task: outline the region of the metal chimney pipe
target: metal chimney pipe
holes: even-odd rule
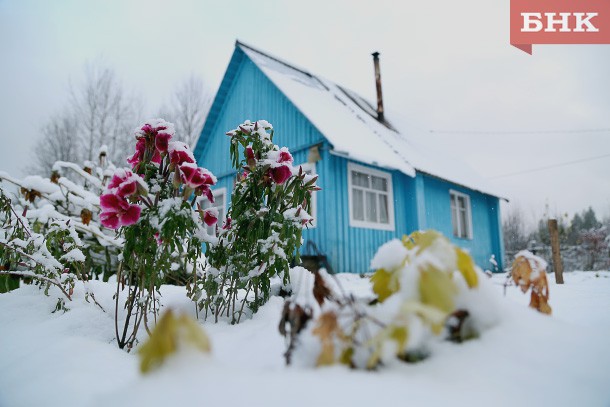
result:
[[[372,53],[374,64],[376,85],[377,97],[377,117],[379,121],[384,121],[384,114],[382,93],[381,80],[379,60],[379,52]]]

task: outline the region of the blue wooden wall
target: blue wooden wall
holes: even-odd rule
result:
[[[436,229],[452,240],[452,242],[468,250],[473,257],[476,263],[484,269],[491,269],[490,258],[493,253],[502,270],[503,248],[501,239],[500,226],[499,202],[498,198],[468,189],[434,177],[418,172],[416,182],[418,186],[418,194],[422,195],[423,186],[423,208],[425,212],[424,223],[420,225],[420,229]],[[470,196],[473,233],[472,239],[466,239],[453,236],[450,203],[450,190],[455,190]]]
[[[273,124],[275,131],[274,142],[281,146],[288,146],[294,157],[295,165],[306,162],[309,148],[315,145],[319,146],[321,160],[316,163],[316,171],[319,175],[318,185],[323,189],[317,195],[317,226],[304,232],[304,243],[311,239],[323,254],[327,255],[334,271],[360,273],[369,271],[370,261],[379,246],[392,238],[401,236],[418,229],[437,229],[450,238],[457,244],[470,250],[479,265],[488,269],[490,256],[493,252],[500,263],[502,256],[502,243],[499,239],[499,206],[497,198],[472,191],[420,173],[414,179],[396,171],[391,171],[394,193],[395,231],[388,231],[354,227],[349,226],[349,212],[347,170],[349,159],[329,153],[332,147],[315,127],[255,65],[237,46],[205,124],[195,152],[199,164],[211,170],[218,178],[217,188],[223,187],[232,190],[235,172],[231,167],[229,156],[229,138],[224,134],[247,119],[252,120],[264,119]],[[471,195],[474,240],[456,239],[452,235],[449,189],[454,189]]]
[[[320,181],[324,189],[320,192],[319,201],[325,202],[324,213],[320,219],[326,230],[326,239],[322,244],[326,253],[330,258],[333,269],[337,272],[363,273],[369,271],[370,261],[380,245],[395,237],[399,238],[417,229],[416,201],[414,191],[414,179],[398,171],[386,171],[392,175],[392,182],[394,190],[394,205],[395,231],[389,231],[349,226],[349,218],[348,183],[347,179],[348,173],[347,165],[350,160],[334,155],[325,150],[320,166],[324,169],[320,173]],[[380,168],[359,163],[357,164],[380,170]]]

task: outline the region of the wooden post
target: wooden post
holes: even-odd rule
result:
[[[558,228],[558,224],[556,219],[548,219],[548,225],[549,231],[552,250],[552,257],[553,265],[555,276],[555,280],[557,284],[564,284],[563,275],[563,268],[561,258],[560,249]]]

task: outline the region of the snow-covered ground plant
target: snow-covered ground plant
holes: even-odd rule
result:
[[[201,309],[205,309],[206,317],[212,315],[217,322],[220,316],[225,316],[233,323],[238,323],[245,312],[255,312],[268,301],[270,294],[270,278],[277,276],[288,282],[290,263],[298,260],[302,229],[314,220],[308,213],[312,192],[319,189],[316,185],[317,177],[305,174],[300,167],[297,171],[293,166],[293,158],[286,147],[281,148],[274,144],[272,125],[263,120],[254,123],[247,121],[226,135],[232,138],[230,151],[233,167],[241,173],[237,178],[226,220],[219,231],[218,244],[212,247],[206,254],[211,267],[207,272],[201,286],[207,295],[199,303]]]
[[[318,366],[340,363],[354,367],[371,369],[395,359],[417,361],[428,355],[432,341],[444,339],[460,342],[477,336],[497,321],[496,305],[488,279],[474,263],[470,255],[435,231],[414,232],[400,240],[394,239],[381,246],[371,262],[371,268],[377,270],[370,279],[376,298],[369,303],[358,300],[352,295],[343,291],[336,281],[323,270],[312,276],[305,270],[300,271],[300,276],[293,278],[294,295],[285,305],[280,331],[290,339],[286,358],[288,363],[314,364]]]
[[[5,183],[12,184],[18,188],[18,194],[13,194],[12,203],[16,211],[26,218],[35,231],[45,235],[54,223],[69,223],[77,231],[82,243],[80,249],[85,257],[81,271],[82,279],[101,278],[105,280],[116,271],[117,257],[122,244],[121,240],[115,238],[114,231],[101,226],[99,218],[99,197],[115,168],[107,159],[107,150],[105,146],[100,149],[98,163],[86,162],[82,166],[71,162],[57,161],[49,178],[33,175],[18,179],[6,173],[0,173],[0,180]]]
[[[526,250],[516,253],[510,276],[515,284],[519,286],[523,293],[527,292],[531,287],[531,297],[529,306],[545,314],[551,314],[552,310],[548,303],[549,297],[549,291],[546,273],[547,264],[545,260],[537,256]]]
[[[5,285],[1,291],[7,291],[11,288],[15,288],[16,279],[25,279],[39,286],[47,295],[51,286],[59,288],[63,295],[58,300],[55,310],[66,310],[65,303],[66,298],[70,302],[76,279],[82,277],[82,264],[85,258],[81,250],[82,244],[73,226],[67,221],[52,220],[45,229],[44,235],[35,231],[26,218],[15,210],[10,199],[0,186],[0,281]]]
[[[188,271],[195,281],[204,243],[214,242],[215,238],[208,235],[205,228],[217,222],[214,210],[201,210],[201,199],[214,200],[209,187],[216,183],[216,178],[207,170],[198,166],[190,150],[184,143],[172,140],[174,134],[173,125],[160,119],[146,121],[135,133],[136,140],[135,153],[128,160],[132,168],[117,168],[100,199],[101,211],[100,216],[101,222],[105,227],[117,229],[117,234],[125,240],[117,273],[116,309],[123,306],[119,304],[119,291],[128,289],[125,305],[126,317],[121,330],[115,312],[116,338],[120,348],[131,349],[136,340],[139,328],[142,323],[149,333],[148,320],[149,312],[156,319],[159,308],[158,289],[168,273],[180,269]]]

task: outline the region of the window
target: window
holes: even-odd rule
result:
[[[360,227],[387,230],[394,230],[393,192],[391,174],[386,172],[350,163],[348,165],[348,190],[350,217],[350,225],[356,227]]]
[[[215,201],[212,205],[208,200],[204,200],[202,205],[203,209],[214,207],[218,209],[218,220],[217,224],[207,227],[207,233],[213,236],[217,235],[216,234],[216,226],[221,227],[225,219],[226,213],[226,188],[220,188],[212,191]]]
[[[317,222],[317,192],[314,191],[311,198],[311,206],[308,213],[314,218],[312,224],[307,227],[312,228],[316,226]],[[303,170],[307,174],[312,175],[316,175],[316,168],[314,163],[305,163],[299,165]]]
[[[456,191],[450,190],[451,208],[451,214],[453,230],[453,235],[459,238],[472,239],[472,221],[471,214],[470,197],[467,195]]]

